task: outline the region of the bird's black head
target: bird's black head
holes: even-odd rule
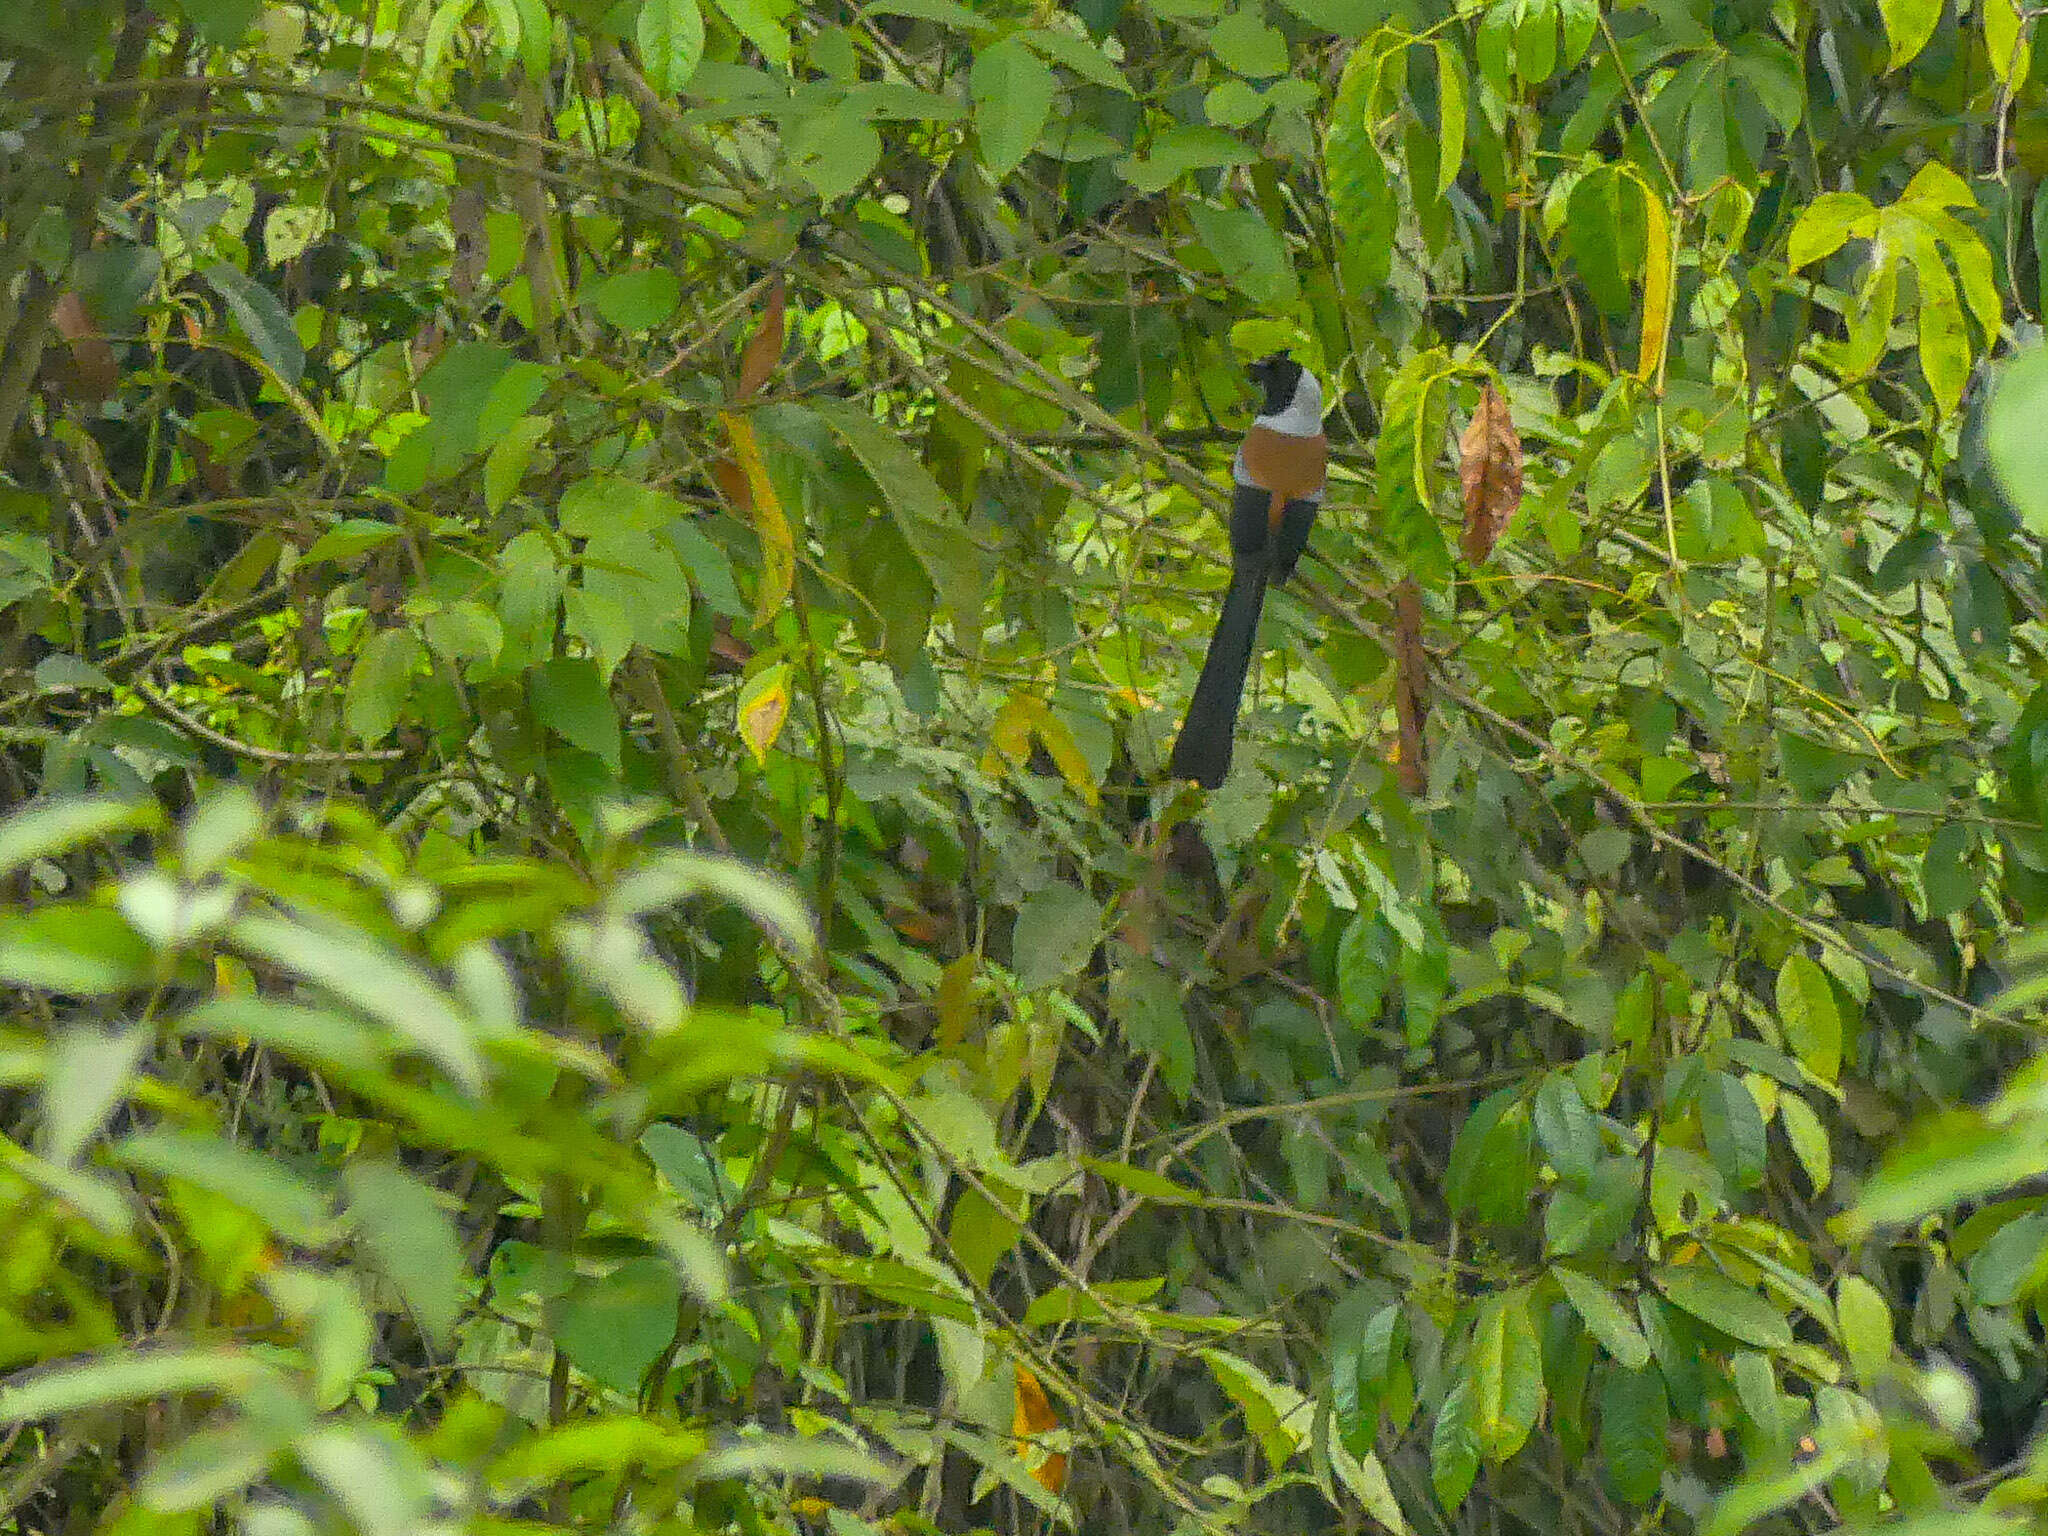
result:
[[[1262,392],[1261,415],[1276,415],[1285,411],[1294,399],[1296,388],[1305,369],[1284,350],[1269,355],[1249,365],[1246,372]]]

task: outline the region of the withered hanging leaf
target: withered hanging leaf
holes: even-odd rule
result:
[[[1467,558],[1476,564],[1485,562],[1520,503],[1523,491],[1523,452],[1507,403],[1490,379],[1484,386],[1478,406],[1460,439],[1461,471],[1465,517],[1461,546]]]
[[[783,276],[778,273],[771,281],[767,302],[759,324],[742,351],[736,402],[744,402],[756,393],[771,375],[782,354],[785,338],[786,291]]]
[[[768,753],[778,739],[787,717],[791,699],[791,675],[788,663],[778,662],[765,668],[743,685],[738,702],[738,717],[741,736],[758,766],[765,765]]]
[[[754,622],[758,627],[778,615],[792,588],[794,573],[794,537],[774,488],[750,420],[733,412],[719,413],[727,432],[740,482],[744,487],[744,502],[735,498],[735,505],[749,514],[761,543],[763,564],[756,592]],[[731,499],[732,491],[727,475],[714,464],[714,473]]]
[[[52,323],[68,345],[70,365],[65,383],[67,395],[81,403],[97,405],[110,397],[119,385],[119,368],[111,346],[88,315],[83,302],[76,292],[66,291],[58,299],[52,314]]]
[[[1421,591],[1412,577],[1401,581],[1394,589],[1395,702],[1399,732],[1398,776],[1405,794],[1421,795],[1428,785],[1424,755],[1423,727],[1427,711],[1426,682],[1426,655],[1422,641]]]
[[[1059,1427],[1059,1420],[1040,1382],[1028,1368],[1020,1363],[1015,1366],[1015,1396],[1012,1431],[1017,1455],[1028,1464],[1033,1460],[1038,1437]],[[1056,1494],[1062,1490],[1066,1478],[1067,1458],[1060,1452],[1046,1452],[1041,1460],[1031,1468],[1033,1477],[1047,1490]]]

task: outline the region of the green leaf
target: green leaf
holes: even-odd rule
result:
[[[1143,157],[1128,156],[1118,162],[1118,170],[1134,188],[1149,195],[1161,191],[1188,172],[1246,164],[1257,158],[1251,148],[1235,136],[1218,128],[1182,125],[1161,132]]]
[[[681,280],[667,267],[614,273],[597,284],[587,297],[593,308],[607,323],[628,332],[653,330],[672,318],[681,300]],[[695,0],[678,0],[678,4],[693,5]]]
[[[1030,992],[1075,979],[1083,972],[1092,951],[1102,936],[1104,917],[1101,905],[1081,889],[1057,883],[1028,896],[1018,911],[1013,938],[1013,967],[1020,990]]]
[[[1845,1274],[1837,1285],[1836,1306],[1843,1342],[1857,1380],[1868,1389],[1886,1374],[1893,1353],[1894,1337],[1891,1313],[1882,1293],[1861,1275]]]
[[[1600,1447],[1609,1485],[1617,1497],[1631,1504],[1647,1504],[1657,1493],[1668,1462],[1669,1405],[1663,1380],[1656,1368],[1633,1371],[1614,1369],[1607,1374],[1600,1396]]]
[[[208,266],[202,274],[206,282],[219,294],[265,363],[288,385],[296,386],[303,380],[306,358],[289,313],[273,293],[232,264],[218,263]]]
[[[1298,287],[1285,242],[1259,213],[1248,209],[1220,208],[1205,202],[1190,202],[1186,209],[1204,246],[1216,260],[1227,280],[1255,304],[1275,308],[1291,306],[1298,298]]]
[[[329,561],[344,562],[403,536],[403,529],[392,523],[369,518],[345,518],[330,527],[301,556],[302,562]]]
[[[310,1247],[323,1246],[330,1237],[329,1200],[325,1194],[276,1159],[215,1137],[193,1132],[148,1131],[126,1137],[109,1151],[114,1163],[200,1187],[247,1210],[284,1240]]]
[[[485,1075],[473,1027],[443,990],[406,959],[354,933],[318,929],[278,917],[253,915],[238,920],[231,932],[236,945],[245,952],[289,971],[363,1010],[441,1064],[468,1091],[480,1090]]]
[[[1776,1002],[1779,1021],[1792,1050],[1804,1066],[1823,1082],[1832,1083],[1839,1077],[1844,1028],[1835,993],[1825,971],[1805,953],[1793,953],[1781,966],[1776,983]]]
[[[1832,1174],[1832,1156],[1828,1134],[1811,1106],[1801,1094],[1785,1093],[1780,1096],[1778,1104],[1779,1123],[1807,1175],[1812,1192],[1817,1196],[1829,1186]]]
[[[635,36],[644,71],[655,92],[671,96],[682,91],[695,73],[704,51],[705,31],[697,0],[641,0]]]
[[[1900,69],[1920,54],[1930,40],[1942,14],[1944,0],[1879,0],[1879,9],[1891,47],[1889,68]]]
[[[754,44],[768,62],[786,72],[790,67],[792,52],[788,29],[764,0],[712,0],[717,9],[746,40]]]
[[[1473,1425],[1486,1458],[1497,1464],[1513,1456],[1527,1439],[1541,1412],[1543,1397],[1540,1343],[1530,1311],[1528,1290],[1520,1288],[1484,1298],[1480,1303],[1463,1380],[1469,1382]]]
[[[351,732],[371,745],[385,738],[404,715],[405,707],[412,693],[414,673],[425,659],[424,647],[408,628],[387,628],[376,632],[359,652],[350,671],[343,715]]]
[[[1967,1269],[1971,1290],[1979,1304],[1991,1307],[2005,1306],[2036,1293],[2048,1277],[2048,1209],[2030,1211],[2003,1225],[1971,1256]]]
[[[659,1259],[630,1259],[604,1276],[582,1280],[562,1303],[554,1337],[577,1368],[615,1391],[637,1396],[641,1378],[674,1336],[682,1287],[672,1267]]]
[[[1106,1182],[1154,1202],[1171,1205],[1199,1205],[1207,1202],[1201,1192],[1175,1182],[1162,1174],[1123,1163],[1083,1156],[1078,1162]]]
[[[982,163],[995,178],[1013,173],[1037,144],[1045,128],[1054,96],[1055,82],[1051,69],[1016,35],[977,52],[970,73],[976,135]]]
[[[2027,527],[2038,535],[2048,535],[2048,433],[2039,428],[2048,418],[2048,345],[2038,344],[2008,360],[2001,369],[1985,415],[1984,447],[1999,483]]]
[[[1654,1276],[1661,1293],[1680,1310],[1740,1341],[1762,1349],[1783,1350],[1792,1344],[1792,1332],[1787,1319],[1762,1296],[1703,1264],[1661,1267]]]
[[[143,1349],[127,1349],[18,1376],[0,1391],[0,1425],[12,1425],[93,1409],[199,1393],[234,1397],[272,1379],[274,1370],[249,1352],[233,1348],[196,1349],[173,1345]]]
[[[1537,1140],[1558,1173],[1570,1179],[1582,1180],[1590,1176],[1601,1151],[1601,1135],[1575,1083],[1565,1075],[1547,1075],[1537,1090],[1532,1111],[1532,1121]]]
[[[1474,1484],[1480,1460],[1480,1445],[1473,1421],[1473,1389],[1470,1375],[1458,1374],[1438,1412],[1431,1438],[1431,1482],[1445,1511],[1455,1514]]]
[[[1221,1388],[1245,1415],[1247,1427],[1259,1442],[1270,1467],[1276,1472],[1291,1460],[1306,1438],[1311,1424],[1306,1399],[1299,1390],[1283,1382],[1274,1381],[1253,1364],[1219,1349],[1203,1349],[1198,1352]]]
[[[782,138],[792,168],[809,183],[818,196],[829,201],[849,196],[867,181],[881,156],[880,134],[868,123],[857,101],[849,100],[833,111],[809,113],[795,119]]]
[[[1254,79],[1266,79],[1286,74],[1290,64],[1286,39],[1281,32],[1264,21],[1258,0],[1252,0],[1226,16],[1209,32],[1208,44],[1218,60],[1239,75]]]
[[[9,874],[39,859],[53,858],[116,833],[155,829],[162,821],[161,811],[153,801],[124,801],[110,797],[49,797],[37,800],[0,822],[0,875]]]
[[[185,14],[192,22],[202,41],[213,46],[233,46],[243,40],[263,9],[263,0],[177,0]]]
[[[1871,238],[1876,232],[1877,221],[1875,208],[1866,197],[1854,192],[1827,192],[1819,195],[1801,211],[1788,237],[1787,263],[1794,272],[1829,255],[1851,238]]]
[[[0,916],[0,980],[17,986],[88,995],[117,993],[147,983],[155,969],[152,949],[116,911],[65,906],[49,906],[18,916]]]
[[[1443,199],[1455,183],[1463,165],[1467,118],[1462,57],[1447,42],[1439,40],[1435,45],[1439,102],[1439,123],[1436,198]]]
[[[1553,1265],[1550,1271],[1590,1333],[1620,1366],[1629,1371],[1638,1371],[1649,1362],[1651,1355],[1648,1343],[1634,1319],[1610,1291],[1586,1275],[1562,1265]]]
[[[824,419],[866,469],[916,557],[960,627],[978,623],[982,600],[981,557],[945,494],[919,457],[894,433],[861,409],[843,402],[819,400],[810,407]]]
[[[616,771],[622,746],[617,712],[597,663],[589,659],[558,657],[535,669],[529,680],[535,719],[570,744],[594,755]]]
[[[349,1217],[381,1273],[396,1287],[415,1323],[430,1340],[445,1342],[452,1333],[464,1300],[467,1265],[455,1228],[430,1189],[410,1173],[390,1163],[360,1160],[350,1162],[343,1174]]]
[[[1709,1072],[1701,1084],[1699,1110],[1703,1139],[1716,1168],[1738,1187],[1752,1188],[1761,1182],[1765,1166],[1766,1127],[1755,1098],[1741,1081],[1727,1072]]]

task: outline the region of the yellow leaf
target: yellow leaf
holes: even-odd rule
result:
[[[741,735],[758,765],[764,765],[768,753],[778,738],[786,720],[791,699],[789,665],[778,662],[755,674],[743,687],[738,703],[738,716]]]
[[[1003,758],[1020,767],[1028,763],[1034,735],[1043,746],[1061,775],[1092,806],[1098,802],[1098,792],[1085,757],[1070,729],[1038,697],[1019,692],[1006,699],[990,726],[990,747],[981,764],[985,772],[999,772]]]
[[[1637,378],[1654,385],[1661,375],[1674,304],[1674,258],[1669,217],[1660,199],[1646,186],[1642,188],[1646,219],[1645,264],[1643,283],[1643,316]]]
[[[1012,1431],[1017,1455],[1029,1465],[1038,1451],[1037,1437],[1059,1427],[1059,1421],[1038,1378],[1025,1366],[1018,1363],[1015,1367],[1015,1396]],[[1044,1452],[1043,1459],[1031,1468],[1032,1476],[1047,1490],[1056,1494],[1062,1490],[1066,1478],[1067,1457],[1059,1452]]]
[[[2002,84],[2009,89],[2026,79],[2030,63],[2030,48],[2022,27],[2021,9],[2015,0],[1983,0],[1980,8],[1985,36],[1988,62]]]
[[[749,493],[751,519],[761,544],[763,565],[759,581],[753,622],[757,627],[777,616],[792,589],[794,570],[794,543],[791,529],[772,484],[749,419],[731,412],[720,412],[736,461]]]

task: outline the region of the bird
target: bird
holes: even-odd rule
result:
[[[1192,698],[1170,757],[1169,774],[1213,790],[1225,780],[1230,767],[1236,721],[1268,585],[1287,580],[1304,550],[1324,494],[1328,447],[1322,427],[1322,389],[1314,374],[1282,350],[1250,364],[1246,372],[1262,394],[1262,405],[1234,458],[1230,538],[1232,554],[1231,578]]]

